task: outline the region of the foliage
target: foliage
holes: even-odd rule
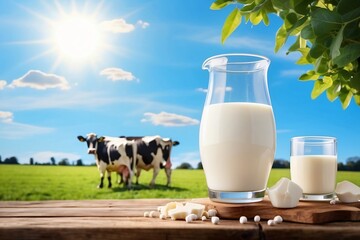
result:
[[[84,165],[81,159],[78,159],[76,162],[76,166],[83,166]]]
[[[314,99],[325,92],[330,102],[339,99],[342,105],[343,109],[347,109],[352,97],[359,106],[360,104],[360,0],[286,0],[217,0],[209,7],[214,10],[219,10],[231,4],[236,4],[235,8],[228,16],[223,26],[221,37],[222,44],[230,36],[241,23],[243,16],[246,22],[250,21],[253,25],[257,25],[262,21],[265,25],[269,25],[269,14],[273,13],[278,15],[283,20],[283,24],[278,30],[275,37],[275,52],[279,51],[290,38],[295,40],[288,50],[288,53],[298,51],[301,55],[296,64],[309,64],[313,65],[313,69],[308,71],[298,78],[303,81],[314,81],[314,85],[311,93],[311,98]]]
[[[0,163],[3,164],[19,164],[18,160],[15,156],[11,156],[13,157],[5,158],[3,162],[2,160]]]
[[[138,186],[134,184],[132,190],[128,190],[122,186],[117,186],[115,183],[116,178],[114,172],[112,175],[113,186],[110,190],[109,188],[97,189],[96,187],[99,181],[99,174],[96,166],[57,166],[49,165],[45,166],[39,165],[8,165],[0,164],[0,181],[3,185],[0,189],[0,200],[73,200],[96,199],[130,199],[153,198],[171,198],[175,199],[190,198],[202,198],[207,197],[208,191],[206,184],[205,176],[202,170],[182,170],[174,169],[172,175],[172,187],[166,187],[166,176],[164,171],[160,172],[156,180],[156,185],[154,189],[151,189],[148,184],[152,177],[152,171],[142,171]],[[290,169],[272,169],[268,183],[268,186],[272,186],[282,177],[290,178]],[[338,172],[337,177],[337,182],[348,180],[360,186],[360,172]]]
[[[273,168],[290,168],[290,162],[286,160],[279,159],[275,159],[273,163],[272,169]]]
[[[193,169],[193,167],[191,166],[192,165],[186,162],[183,162],[185,163],[181,163],[178,167],[175,168],[178,169]]]
[[[360,171],[360,157],[356,157],[351,157],[347,159],[346,164],[340,162],[339,164],[338,162],[338,170],[349,171]]]
[[[65,166],[70,165],[69,160],[66,158],[63,159],[58,162],[58,166],[59,165]]]

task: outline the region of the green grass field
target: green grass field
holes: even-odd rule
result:
[[[102,190],[96,188],[99,182],[99,174],[95,166],[73,167],[75,166],[41,166],[19,165],[0,165],[0,200],[43,200],[110,199],[160,198],[192,198],[207,197],[207,190],[205,177],[202,170],[173,170],[172,181],[172,186],[169,188],[165,186],[166,182],[166,177],[164,171],[160,172],[157,178],[155,188],[151,190],[148,186],[152,176],[152,170],[147,172],[143,171],[138,185],[133,185],[133,189],[129,190],[117,185],[115,173],[112,174],[113,187],[109,189],[105,186]],[[349,180],[360,186],[360,172],[338,172],[337,181]],[[273,169],[270,176],[268,186],[271,186],[282,177],[290,177],[289,169]],[[107,178],[104,182],[107,187]]]

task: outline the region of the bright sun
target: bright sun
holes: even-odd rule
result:
[[[54,24],[54,30],[53,39],[56,49],[61,57],[73,61],[79,61],[92,60],[98,53],[101,46],[101,32],[98,26],[94,20],[88,17],[79,15],[70,15],[72,16],[67,16],[62,19]]]

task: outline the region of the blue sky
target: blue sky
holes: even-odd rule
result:
[[[202,62],[210,56],[226,53],[252,53],[267,56],[271,61],[268,78],[271,98],[277,129],[277,141],[276,158],[289,159],[289,142],[291,137],[303,135],[328,135],[338,138],[338,161],[345,161],[348,157],[360,155],[359,132],[360,109],[353,101],[346,111],[342,109],[339,101],[329,102],[324,94],[314,101],[309,98],[313,82],[299,82],[297,77],[310,67],[295,65],[297,55],[285,55],[285,49],[276,55],[273,50],[275,33],[281,22],[275,15],[270,18],[270,26],[243,24],[222,46],[220,39],[222,25],[227,15],[234,7],[229,7],[221,11],[210,11],[211,0],[195,1],[136,0],[132,1],[11,1],[0,0],[0,154],[3,159],[14,155],[23,163],[28,163],[31,156],[38,162],[48,162],[51,156],[58,161],[64,158],[74,161],[80,158],[86,163],[94,162],[93,156],[86,153],[86,146],[78,141],[76,136],[93,132],[99,135],[159,135],[180,141],[180,145],[173,149],[172,160],[175,166],[187,161],[195,167],[200,160],[198,144],[198,130],[208,82],[208,72],[201,69]]]

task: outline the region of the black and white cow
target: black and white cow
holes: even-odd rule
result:
[[[132,137],[120,136],[120,139],[125,139],[128,141],[134,140],[137,146],[136,163],[136,184],[138,184],[138,180],[142,169],[147,171],[153,168],[153,176],[151,181],[149,185],[152,187],[155,185],[155,180],[161,168],[164,168],[167,178],[167,186],[170,186],[171,182],[171,166],[172,166],[170,158],[172,147],[179,145],[179,141],[173,141],[169,138],[162,138],[159,136]]]
[[[105,171],[107,171],[108,181],[108,187],[111,188],[111,172],[114,171],[121,174],[123,181],[130,189],[132,180],[133,172],[134,167],[135,169],[136,148],[137,144],[134,143],[136,141],[117,138],[105,137],[97,137],[97,135],[93,133],[89,133],[86,137],[80,136],[77,137],[80,142],[86,142],[88,147],[88,154],[94,154],[96,162],[100,175],[100,183],[97,187],[102,188],[103,186],[103,182],[105,174]]]

